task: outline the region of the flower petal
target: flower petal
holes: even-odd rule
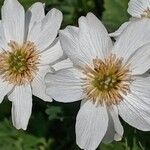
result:
[[[90,101],[87,101],[86,103],[82,105],[78,113],[76,120],[76,141],[78,145],[81,149],[90,150],[95,150],[98,146],[103,138],[106,132],[108,125],[108,116],[107,111],[105,106],[101,107],[102,106],[97,106]]]
[[[57,61],[57,60],[63,56],[63,52],[61,47],[60,42],[58,39],[57,41],[54,42],[56,43],[53,43],[52,47],[51,47],[46,50],[42,52],[41,51],[40,58],[41,62],[40,65],[48,65]]]
[[[27,28],[26,31],[27,29],[26,33],[30,32],[30,31],[34,24],[35,23],[40,21],[45,17],[44,6],[42,3],[38,2],[35,3],[27,10],[26,15],[26,19],[25,23],[26,23],[25,27]]]
[[[75,65],[80,66],[87,64],[90,64],[93,59],[94,58],[98,57],[101,58],[109,53],[112,46],[112,42],[105,28],[102,24],[92,13],[88,13],[86,17],[80,17],[79,20],[79,28],[68,26],[64,31],[63,29],[60,33],[60,39],[62,47],[65,52]]]
[[[70,69],[63,69],[59,71],[58,71],[54,74],[48,73],[50,74],[47,74],[45,79],[47,86],[46,93],[51,96],[51,97],[57,101],[62,102],[72,102],[77,101],[82,99],[83,91],[81,85],[82,85],[81,80],[81,73],[77,70],[73,68],[68,68]]]
[[[66,59],[57,63],[51,67],[56,71],[58,71],[62,69],[72,68],[73,66],[73,64],[69,58],[67,59]]]
[[[82,52],[79,47],[79,28],[71,26],[67,26],[65,29],[60,31],[60,40],[62,48],[70,59],[71,59],[71,62],[72,60],[74,64],[78,66],[88,64],[88,60]]]
[[[132,70],[132,74],[135,75],[142,74],[146,72],[150,67],[150,43],[146,44],[138,49],[137,50],[134,54],[135,55],[130,55],[132,56],[128,59],[128,63],[129,63],[131,68],[130,69]]]
[[[32,27],[31,31],[28,36],[28,40],[29,40],[35,43],[37,47],[40,51],[42,51],[49,47],[55,39],[58,33],[58,31],[60,27],[62,20],[62,14],[59,10],[55,9],[51,9],[47,14],[42,21],[36,24]]]
[[[50,96],[49,98],[48,94],[47,96],[45,92],[46,92],[46,85],[44,79],[44,78],[47,72],[48,73],[50,71],[50,67],[48,66],[44,66],[40,67],[38,72],[32,83],[31,83],[33,95],[34,95],[45,101],[51,102],[52,100]]]
[[[150,129],[150,93],[149,95],[150,87],[150,77],[146,78],[140,77],[136,77],[130,88],[131,92],[126,96],[125,96],[123,101],[118,105],[119,115],[128,123],[132,126],[140,130],[145,131],[149,131]]]
[[[107,144],[112,142],[114,140],[115,132],[114,123],[112,118],[108,110],[108,117],[109,115],[108,119],[109,118],[107,130],[105,135],[102,140],[102,142]]]
[[[24,31],[25,27],[24,29],[25,21],[25,14],[24,9],[20,3],[16,0],[5,0],[4,3],[4,4],[2,8],[2,21],[4,29],[5,35],[7,42],[10,42],[10,40],[16,41],[20,43],[23,43],[24,37]]]
[[[79,44],[81,53],[85,54],[86,59],[87,57],[90,63],[93,59],[94,58],[98,57],[99,58],[103,58],[107,56],[110,51],[112,47],[112,42],[109,36],[107,31],[104,26],[97,17],[92,14],[93,13],[88,13],[86,17],[80,17],[79,20]]]
[[[124,58],[125,63],[126,62],[132,54],[133,56],[136,50],[137,52],[137,49],[148,43],[149,43],[150,39],[150,34],[148,34],[150,31],[150,23],[149,19],[142,19],[140,20],[132,21],[128,26],[123,32],[119,38],[117,40],[112,51],[112,53],[118,55],[116,56]]]
[[[3,50],[7,50],[8,49],[8,45],[6,39],[3,26],[2,21],[0,21],[0,52],[3,52]]]
[[[25,85],[27,86],[16,86],[13,91],[8,97],[11,102],[12,100],[12,117],[13,125],[18,129],[22,129],[26,130],[30,116],[31,116],[32,106],[32,94],[30,85]]]
[[[114,136],[114,140],[119,141],[121,140],[124,132],[123,126],[121,124],[120,119],[119,121],[118,111],[117,107],[112,107],[114,108],[110,109],[110,113],[113,120],[115,131],[116,131]]]
[[[107,131],[103,139],[104,144],[105,143],[109,143],[113,141],[113,140],[120,141],[122,139],[123,133],[124,131],[119,119],[118,112],[118,111],[117,107],[113,107],[115,106],[111,107],[107,110],[109,110],[108,113],[109,117],[109,121]]]
[[[0,103],[1,103],[6,95],[13,89],[13,85],[11,85],[6,82],[4,82],[1,78],[0,80]]]
[[[146,13],[144,12],[149,9],[150,9],[150,0],[130,0],[128,6],[129,6],[128,9],[128,13],[132,16],[138,18],[142,18],[142,15]]]
[[[131,22],[130,21],[123,23],[119,28],[119,29],[114,32],[109,34],[110,37],[112,37],[116,38],[121,35],[121,34],[127,27]]]

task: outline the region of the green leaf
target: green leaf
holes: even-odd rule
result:
[[[105,11],[103,13],[102,19],[104,23],[107,27],[110,32],[115,31],[122,23],[126,22],[129,18],[129,16],[127,12],[128,2],[130,0],[104,0],[104,5]]]
[[[50,140],[47,144],[47,141],[43,138],[36,137],[32,135],[28,134],[28,133],[21,130],[17,130],[13,127],[12,126],[9,121],[5,119],[0,125],[0,149],[3,150],[35,150],[46,150],[50,143]]]
[[[101,150],[130,150],[126,147],[125,143],[119,142],[114,142],[110,144],[101,144],[100,149]]]
[[[46,110],[46,114],[50,115],[49,116],[49,120],[58,119],[59,120],[63,120],[63,114],[62,110],[60,106],[49,106]]]

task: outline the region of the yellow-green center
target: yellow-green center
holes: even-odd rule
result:
[[[9,57],[8,62],[10,66],[10,69],[12,69],[12,71],[20,73],[22,73],[27,70],[28,65],[27,62],[29,60],[26,60],[26,56],[27,54],[20,49],[19,50],[15,50],[17,51],[13,53],[14,52],[11,52]]]
[[[93,86],[102,91],[107,90],[108,91],[115,87],[116,85],[119,81],[118,82],[117,77],[114,73],[114,75],[103,75],[99,74],[101,75],[95,77],[95,78],[92,82]]]
[[[85,78],[83,78],[84,85],[83,86],[84,91],[88,99],[94,102],[95,103],[103,104],[104,103],[109,106],[112,105],[116,105],[123,99],[123,95],[127,94],[127,91],[128,93],[130,89],[130,85],[132,81],[130,72],[129,67],[129,65],[127,65],[123,64],[123,59],[121,58],[117,58],[116,55],[111,54],[111,55],[103,60],[98,58],[93,59],[93,63],[94,64],[90,65],[94,67],[85,66],[85,68],[83,68],[83,73],[85,74]]]
[[[15,85],[20,85],[27,84],[32,81],[38,69],[39,57],[39,55],[33,42],[27,42],[21,45],[13,41],[12,41],[8,44],[11,50],[7,50],[0,54],[0,74],[2,75],[3,79],[4,80]]]

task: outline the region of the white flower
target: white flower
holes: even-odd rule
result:
[[[119,36],[129,24],[139,19],[148,18],[150,19],[150,0],[130,0],[128,4],[128,10],[127,10],[130,15],[132,16],[128,22],[123,23],[119,29],[113,33],[110,34],[110,36],[115,37],[115,38]]]
[[[9,100],[12,101],[12,118],[13,124],[17,129],[21,128],[25,130],[27,127],[28,121],[30,117],[32,109],[32,94],[46,101],[53,101],[50,97],[45,94],[45,88],[44,77],[46,73],[50,71],[49,64],[53,63],[63,55],[59,40],[56,37],[62,21],[62,14],[58,9],[53,9],[46,14],[48,15],[45,16],[43,3],[37,3],[33,4],[31,8],[25,13],[24,9],[21,5],[17,0],[5,0],[4,4],[2,8],[2,19],[0,23],[0,97],[1,97],[0,101],[1,103],[5,95],[7,95]]]
[[[114,47],[108,33],[100,21],[92,14],[88,12],[88,16],[79,18],[79,28],[69,26],[64,30],[60,32],[60,40],[64,51],[72,61],[74,67],[71,68],[58,70],[55,74],[47,74],[46,77],[47,88],[46,93],[53,97],[56,101],[63,102],[74,102],[82,99],[81,106],[76,119],[76,140],[80,148],[87,150],[94,150],[97,148],[101,141],[106,142],[110,142],[113,140],[121,140],[123,133],[123,128],[119,120],[119,115],[128,123],[132,126],[140,130],[146,131],[150,131],[150,77],[143,78],[143,74],[149,69],[150,59],[150,44],[148,44],[150,37],[150,21],[148,20],[137,21],[129,26],[116,42]]]

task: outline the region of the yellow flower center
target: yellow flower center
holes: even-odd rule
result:
[[[7,81],[11,84],[17,85],[21,85],[30,83],[33,79],[38,70],[37,66],[39,63],[39,55],[33,42],[27,42],[21,45],[13,41],[12,40],[9,44],[10,50],[5,51],[0,54],[0,74],[1,74],[4,81]]]
[[[126,95],[130,90],[130,85],[133,80],[131,78],[131,72],[129,69],[129,65],[123,65],[123,59],[121,58],[117,58],[116,55],[111,54],[108,58],[107,58],[103,60],[96,58],[97,59],[93,59],[93,63],[92,65],[93,67],[86,66],[84,69],[83,73],[85,74],[85,78],[83,78],[85,84],[83,86],[84,91],[87,96],[87,98],[94,102],[102,105],[104,102],[107,106],[114,105],[120,104],[119,103],[122,99],[123,101],[123,95]]]

